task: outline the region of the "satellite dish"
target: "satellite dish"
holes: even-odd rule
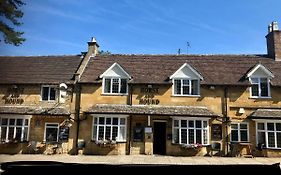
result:
[[[59,83],[59,88],[62,89],[67,89],[67,85],[65,83],[61,83],[60,85]]]

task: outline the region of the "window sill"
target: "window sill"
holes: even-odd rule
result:
[[[174,95],[173,93],[172,97],[191,97],[198,98],[202,96],[200,95]]]
[[[273,97],[270,96],[268,97],[249,97],[249,99],[266,99],[264,100],[268,99],[271,99]]]
[[[103,93],[100,95],[107,96],[127,96],[128,94],[129,93],[123,94],[121,94],[117,93],[119,94],[115,93]]]

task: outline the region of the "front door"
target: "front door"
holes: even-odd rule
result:
[[[153,154],[157,154],[164,155],[166,154],[166,122],[154,122],[153,135]]]

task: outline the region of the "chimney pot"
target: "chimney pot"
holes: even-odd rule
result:
[[[273,23],[272,21],[272,31],[278,31],[278,24],[275,20]]]

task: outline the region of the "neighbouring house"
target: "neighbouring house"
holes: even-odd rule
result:
[[[0,57],[0,94],[2,98],[0,109],[1,127],[1,148],[2,153],[16,150],[8,145],[16,139],[19,150],[35,142],[46,145],[51,141],[53,147],[61,146],[60,142],[65,144],[64,152],[86,154],[96,154],[100,155],[151,154],[194,156],[218,155],[223,156],[281,156],[281,33],[276,22],[272,22],[269,27],[266,38],[268,54],[252,55],[147,55],[98,54],[99,46],[94,38],[88,43],[88,51],[81,56],[43,57]],[[65,93],[66,99],[49,100],[55,95]],[[47,136],[57,132],[56,139],[48,140]],[[61,135],[66,137],[64,142],[59,140]],[[56,87],[52,91],[52,84]],[[39,62],[49,60],[41,64]]]

